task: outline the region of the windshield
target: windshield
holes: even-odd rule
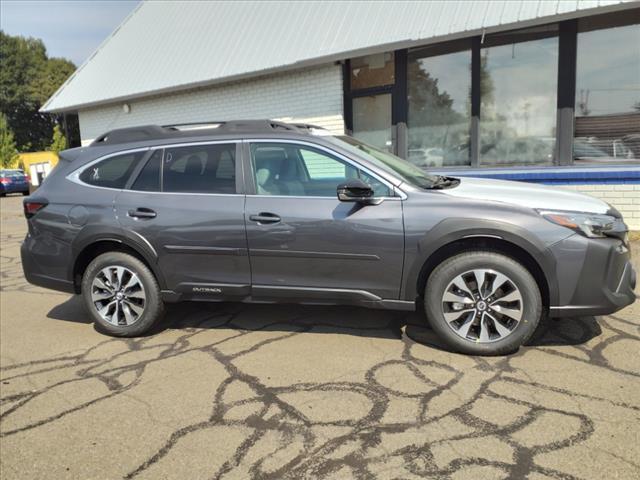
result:
[[[335,137],[331,136],[326,138],[343,148],[353,152],[369,161],[379,167],[393,174],[409,184],[419,188],[428,189],[432,188],[438,181],[439,177],[434,175],[429,174],[412,164],[388,152],[378,149],[349,136],[343,136]]]

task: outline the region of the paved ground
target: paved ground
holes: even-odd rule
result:
[[[26,231],[18,197],[1,199],[0,446],[1,478],[189,479],[194,478],[456,478],[482,479],[499,478],[640,478],[640,303],[613,316],[552,322],[536,344],[506,358],[473,358],[445,352],[416,316],[351,308],[185,304],[170,307],[167,323],[158,334],[135,340],[110,339],[95,332],[77,298],[30,286],[23,279],[19,262],[19,245]]]

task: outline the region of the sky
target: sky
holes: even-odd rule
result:
[[[0,0],[0,27],[6,34],[36,37],[43,40],[50,57],[63,57],[72,61],[78,66],[84,62],[137,5],[139,0]]]

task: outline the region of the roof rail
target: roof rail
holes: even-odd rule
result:
[[[112,130],[98,137],[92,142],[90,146],[107,145],[140,141],[197,135],[232,133],[258,133],[271,132],[281,130],[302,133],[308,133],[309,128],[300,128],[296,125],[270,120],[240,120],[236,121],[197,122],[161,126],[157,125],[151,125],[132,127]]]
[[[233,132],[270,132],[276,130],[283,130],[295,132],[299,130],[293,125],[281,122],[270,120],[240,120],[236,121],[231,121],[225,122],[219,127],[220,131]]]
[[[170,128],[166,128],[155,125],[147,125],[143,126],[126,128],[112,130],[96,138],[90,145],[93,146],[108,144],[113,144],[130,142],[141,141],[157,138],[164,138],[171,130]]]
[[[312,124],[301,123],[291,124],[299,130],[305,133],[309,133],[313,135],[320,136],[331,135],[330,131],[324,127]]]
[[[162,125],[163,128],[171,128],[179,130],[188,130],[202,128],[215,128],[220,126],[226,123],[225,121],[206,121],[202,122],[196,122],[182,123],[176,124]]]

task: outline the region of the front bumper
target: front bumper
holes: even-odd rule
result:
[[[616,238],[596,239],[588,239],[579,235],[575,235],[555,245],[551,249],[556,257],[559,294],[556,305],[550,305],[550,317],[564,317],[611,314],[633,303],[637,297],[634,292],[637,276],[631,262],[629,248],[623,241]]]

